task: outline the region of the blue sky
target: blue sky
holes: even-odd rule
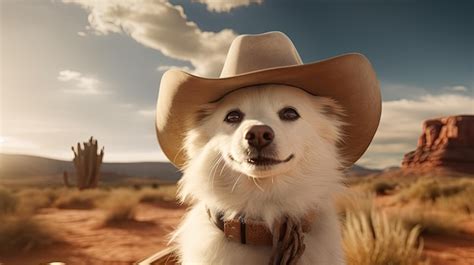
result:
[[[160,77],[167,68],[176,67],[204,76],[218,76],[229,44],[238,34],[259,33],[274,30],[283,31],[292,39],[304,62],[308,63],[347,52],[361,52],[371,60],[380,79],[384,104],[381,125],[373,144],[359,163],[366,166],[379,167],[398,165],[404,153],[414,148],[423,120],[427,118],[463,113],[474,114],[474,3],[469,1],[349,0],[284,1],[280,0],[183,1],[171,0],[103,1],[81,0],[50,1],[46,0],[1,0],[1,99],[0,152],[33,154],[65,159],[71,158],[70,144],[94,134],[106,148],[106,161],[163,160],[154,132],[154,110]]]

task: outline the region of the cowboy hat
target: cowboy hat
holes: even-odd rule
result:
[[[175,166],[182,168],[188,159],[185,152],[181,151],[185,135],[192,125],[188,122],[193,119],[199,106],[219,99],[237,89],[262,84],[281,84],[295,87],[317,96],[328,97],[337,101],[345,109],[345,115],[342,120],[347,124],[343,128],[344,139],[340,146],[341,153],[348,166],[356,162],[363,154],[372,140],[379,123],[381,112],[381,99],[379,85],[374,70],[366,57],[355,52],[304,65],[291,40],[284,34],[280,32],[270,32],[262,34],[238,36],[232,43],[228,52],[220,77],[212,79],[200,77],[175,69],[168,70],[162,77],[158,97],[156,117],[156,131],[159,143],[164,153]]]

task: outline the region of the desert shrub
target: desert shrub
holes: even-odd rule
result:
[[[18,201],[14,194],[8,190],[6,189],[0,188],[0,217],[4,215],[12,214],[15,213],[16,209],[17,209]]]
[[[404,202],[413,201],[427,202],[436,203],[439,199],[443,199],[456,196],[460,194],[464,193],[468,190],[474,189],[474,182],[469,180],[461,179],[440,178],[436,179],[428,178],[421,178],[407,188],[401,191],[398,195],[398,201]]]
[[[435,212],[431,212],[421,209],[419,210],[414,210],[400,216],[401,220],[408,229],[412,229],[416,227],[420,228],[421,233],[426,234],[440,234],[455,235],[461,233],[462,231],[461,227],[459,226],[460,222],[460,218],[452,215],[448,215],[440,213]]]
[[[439,208],[457,213],[461,213],[465,214],[470,215],[474,214],[474,185],[468,185],[464,190],[452,196],[439,198],[437,204]]]
[[[336,208],[339,215],[342,221],[344,222],[346,217],[347,213],[362,213],[369,216],[373,208],[373,194],[353,193],[348,193],[340,196],[336,198]]]
[[[174,185],[168,185],[166,186],[161,186],[155,189],[153,189],[147,188],[140,191],[139,196],[139,201],[145,203],[153,203],[165,201],[175,201],[176,199],[176,186]]]
[[[407,230],[401,221],[397,219],[389,218],[384,214],[373,209],[369,215],[362,212],[347,212],[345,221],[343,227],[343,244],[348,265],[406,265],[425,264],[422,258],[422,250],[423,246],[418,239],[420,231],[418,226]]]
[[[397,188],[397,184],[392,181],[377,181],[376,183],[375,181],[373,188],[374,192],[378,195],[386,195],[393,191],[393,190]]]
[[[68,189],[63,191],[59,196],[55,203],[55,207],[62,209],[92,209],[97,207],[102,200],[105,200],[109,192],[103,190],[97,189],[83,190],[81,191]]]
[[[361,181],[355,184],[353,184],[355,190],[362,192],[371,194],[375,194],[379,196],[382,195],[387,195],[391,193],[398,188],[400,184],[391,179],[383,178],[372,178]]]
[[[17,208],[18,212],[25,213],[33,213],[42,208],[50,207],[53,203],[55,199],[54,193],[49,189],[37,189],[30,188],[24,189],[19,191],[15,194],[18,199],[19,203]]]
[[[137,195],[132,191],[123,189],[119,189],[111,192],[110,196],[99,206],[106,211],[104,221],[103,220],[104,225],[110,225],[119,224],[127,221],[131,221],[135,220],[136,208],[138,203],[138,199]]]
[[[43,223],[29,216],[6,216],[0,218],[1,225],[0,226],[0,252],[4,255],[11,255],[20,252],[25,252],[49,245],[59,240],[52,232],[52,230]]]

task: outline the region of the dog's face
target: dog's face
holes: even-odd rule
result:
[[[247,181],[253,178],[263,185],[270,185],[283,182],[295,181],[291,178],[299,179],[304,184],[303,178],[307,175],[316,174],[327,169],[335,170],[339,165],[336,144],[339,139],[339,128],[341,124],[337,117],[342,112],[335,102],[327,98],[313,96],[300,89],[283,85],[264,85],[257,87],[250,87],[237,90],[227,95],[216,103],[212,103],[202,107],[196,114],[193,129],[189,132],[185,146],[188,156],[192,158],[184,175],[189,171],[200,172],[208,177],[212,177],[212,182],[203,182],[223,189],[236,190],[237,178],[246,177]]]

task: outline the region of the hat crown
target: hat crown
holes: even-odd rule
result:
[[[259,70],[271,68],[295,65],[301,65],[302,61],[295,47],[290,39],[283,32],[268,32],[268,33],[252,35],[241,35],[234,39],[229,49],[220,77],[224,78]]]

